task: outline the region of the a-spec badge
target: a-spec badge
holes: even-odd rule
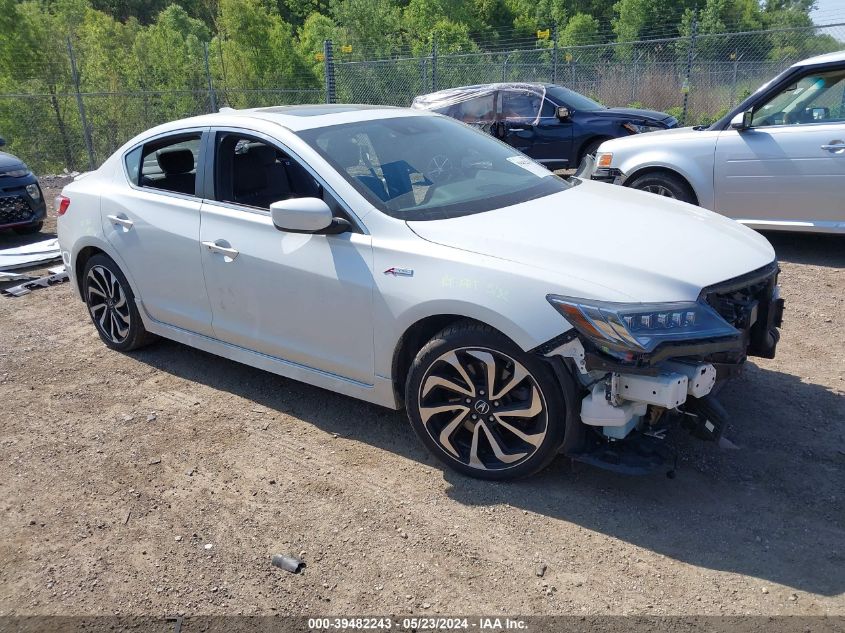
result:
[[[384,274],[388,275],[409,277],[413,277],[414,273],[414,269],[391,267],[384,271]]]

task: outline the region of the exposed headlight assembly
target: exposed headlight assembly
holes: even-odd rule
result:
[[[594,301],[548,294],[547,300],[583,335],[599,346],[617,350],[650,353],[661,343],[669,341],[683,341],[739,335],[739,331],[733,327],[708,305],[697,302],[681,302],[648,304],[640,303],[621,303]]]
[[[630,122],[627,122],[622,124],[623,127],[630,132],[636,134],[650,132],[658,130],[665,129],[665,127],[660,125],[638,124]]]

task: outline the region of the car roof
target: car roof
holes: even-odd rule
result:
[[[845,50],[829,53],[816,56],[800,61],[793,65],[793,67],[797,67],[834,62],[845,61]]]
[[[246,109],[221,108],[219,112],[169,122],[147,131],[143,135],[157,134],[189,127],[218,126],[241,126],[247,118],[275,123],[294,132],[303,130],[353,122],[411,116],[438,116],[429,112],[397,107],[354,104],[308,104],[310,105],[276,106]]]
[[[557,84],[542,83],[538,82],[495,82],[491,83],[469,85],[443,89],[438,91],[422,95],[416,98],[427,97],[432,97],[443,94],[456,94],[464,91],[469,92],[480,92],[507,89],[524,89],[528,88],[537,90],[541,90],[546,87]]]

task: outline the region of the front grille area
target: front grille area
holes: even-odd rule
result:
[[[31,220],[34,213],[24,196],[19,195],[15,196],[0,197],[0,225],[13,224],[27,222]]]
[[[713,308],[729,323],[740,330],[748,330],[754,323],[755,317],[760,317],[759,308],[767,305],[771,298],[772,288],[776,282],[777,272],[777,267],[775,263],[742,276],[704,289],[702,295],[705,301]]]
[[[784,306],[783,300],[777,296],[776,288],[779,271],[776,261],[771,264],[746,275],[706,288],[702,292],[701,298],[717,311],[722,317],[743,333],[748,342],[747,355],[767,358],[773,358],[779,337],[778,329],[781,325]]]

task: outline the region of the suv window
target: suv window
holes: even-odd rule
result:
[[[505,90],[501,92],[501,114],[503,118],[527,118],[534,119],[538,117],[542,104],[543,100],[541,96],[533,92]]]
[[[466,123],[478,123],[491,122],[495,119],[494,92],[486,94],[459,102],[444,109],[438,109],[437,112]]]
[[[256,138],[236,133],[220,132],[216,135],[215,200],[263,209],[269,209],[271,203],[292,198],[309,197],[323,198],[336,211],[332,203],[324,194],[323,187],[307,170],[280,149]]]
[[[813,73],[784,88],[765,103],[754,110],[752,125],[756,127],[775,125],[810,124],[817,123],[845,121],[845,69],[820,73]]]
[[[196,166],[200,148],[201,134],[200,132],[167,137],[146,143],[142,148],[137,148],[126,155],[126,165],[129,178],[134,184],[144,187],[192,195],[196,195]]]

